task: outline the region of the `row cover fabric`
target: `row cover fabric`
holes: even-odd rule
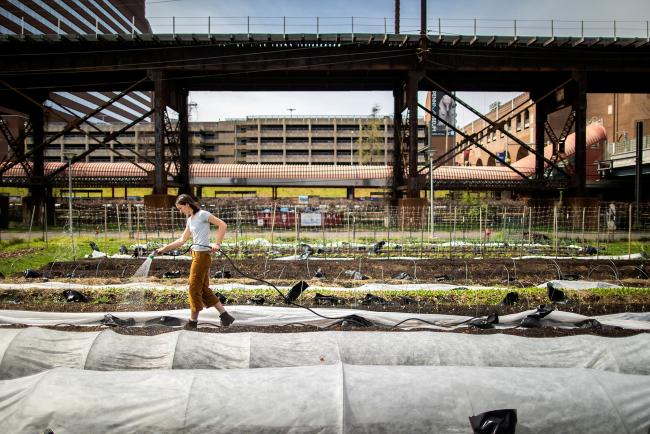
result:
[[[326,332],[277,334],[249,333],[206,334],[187,331],[178,331],[152,336],[127,336],[108,330],[98,332],[69,332],[37,328],[0,330],[0,379],[8,379],[31,375],[52,368],[61,367],[94,370],[173,369],[217,369],[290,367],[344,363],[355,365],[400,365],[589,368],[628,374],[650,375],[650,334],[641,334],[624,338],[608,338],[585,335],[557,338],[527,338],[508,335],[469,335],[453,333]]]
[[[495,409],[512,408],[517,410],[517,433],[622,433],[647,434],[650,421],[650,376],[627,375],[587,369],[507,368],[409,366],[363,366],[336,364],[323,366],[229,370],[132,371],[110,372],[84,371],[60,368],[20,379],[0,381],[0,424],[5,432],[18,433],[54,432],[79,433],[187,432],[198,433],[364,433],[368,432],[407,433],[471,433],[468,417]]]
[[[324,319],[305,309],[290,307],[243,305],[232,305],[227,309],[236,319],[235,326],[275,326],[293,324],[301,324],[325,327],[340,323],[342,319],[351,315],[356,315],[364,318],[379,326],[392,327],[398,324],[397,328],[407,330],[415,328],[441,329],[450,329],[462,327],[468,327],[467,323],[472,317],[455,315],[410,313],[327,308],[312,310],[320,314],[335,319]],[[80,326],[92,326],[101,325],[106,312],[85,312],[81,313],[25,311],[19,310],[0,310],[0,324],[19,324],[37,326],[50,326],[62,324],[70,324]],[[575,328],[576,324],[587,320],[594,319],[604,326],[610,326],[638,330],[650,330],[650,312],[627,312],[624,317],[618,314],[589,317],[574,313],[555,310],[540,320],[540,325],[564,328]],[[164,316],[186,320],[190,314],[189,309],[140,312],[118,312],[114,315],[122,319],[133,318],[136,326],[141,326],[148,322]],[[495,328],[507,328],[518,327],[524,318],[537,312],[535,308],[517,313],[500,316]],[[203,323],[219,324],[218,312],[214,309],[208,309],[201,313],[199,325]]]

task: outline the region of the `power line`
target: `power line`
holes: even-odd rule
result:
[[[181,63],[185,66],[199,66],[203,63],[185,63],[190,62],[214,60],[231,57],[252,56],[269,53],[269,51],[223,56],[214,56],[152,62],[143,62],[127,64],[120,64],[84,67],[44,69],[32,70],[28,69],[16,71],[9,73],[0,73],[3,76],[28,74],[33,75],[57,73],[101,72],[128,71],[132,70],[145,69],[152,67]],[[395,49],[389,50],[370,51],[354,53],[341,53],[313,56],[304,56],[273,59],[272,61],[292,61],[310,59],[321,59],[348,56],[358,56],[372,54],[394,53]],[[232,65],[270,62],[268,59],[255,59],[251,60],[245,60],[227,63],[220,63],[220,65]],[[302,47],[304,48],[288,49],[292,51],[305,50],[313,50],[317,48],[313,47]],[[284,53],[289,50],[283,50],[282,53]],[[407,53],[410,55],[414,53]]]
[[[291,70],[307,70],[315,67],[330,66],[358,62],[358,59],[352,59],[338,62],[321,63],[316,65],[304,65],[292,67],[285,67],[262,69],[247,71],[240,71],[225,73],[219,73],[199,75],[192,75],[164,78],[161,79],[164,81],[170,81],[197,78],[220,77],[243,75],[247,75],[262,72],[284,71]],[[80,92],[92,86],[118,85],[123,84],[127,85],[133,83],[133,81],[112,81],[106,82],[85,83],[81,85],[58,85],[38,86],[16,87],[16,89],[23,90],[31,90],[46,89],[50,90],[73,89],[81,87]],[[365,61],[370,61],[392,59],[402,57],[411,56],[413,53],[402,53],[391,56],[382,56],[374,58],[368,58],[362,60]]]

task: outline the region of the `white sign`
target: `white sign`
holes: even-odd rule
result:
[[[316,227],[321,226],[321,213],[301,213],[300,218],[301,222],[301,226],[303,226]]]

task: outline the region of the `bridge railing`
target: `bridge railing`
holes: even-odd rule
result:
[[[395,20],[391,17],[369,17],[359,16],[337,17],[302,17],[280,16],[273,17],[241,16],[222,17],[218,16],[190,17],[178,16],[155,16],[147,18],[154,34],[313,34],[395,34]],[[650,41],[650,20],[555,20],[451,18],[440,18],[427,19],[427,34],[431,36],[456,36],[461,35],[523,37],[630,38],[644,38]],[[399,23],[399,34],[420,34],[420,18],[402,17]],[[129,32],[133,35],[142,33],[135,27],[135,16]],[[22,21],[20,35],[28,33],[25,27],[25,17],[17,17]],[[52,35],[63,34],[67,32],[59,27]],[[100,34],[98,26],[97,31],[90,33]]]
[[[374,34],[389,34],[395,32],[395,19],[386,17],[263,17],[247,16],[245,17],[149,17],[149,21],[155,33],[179,33],[254,34],[258,33],[289,34],[367,33]],[[427,33],[433,35],[496,35],[500,36],[589,37],[650,37],[650,26],[648,21],[631,21],[604,20],[596,21],[574,20],[539,20],[473,19],[434,18],[427,20]],[[400,18],[400,34],[419,34],[420,30],[419,18],[406,18]]]
[[[172,34],[268,34],[391,34],[395,32],[395,19],[387,17],[287,17],[258,17],[254,16],[228,17],[147,17],[155,33]],[[427,20],[427,34],[432,35],[453,35],[512,36],[563,37],[650,38],[650,22],[639,20],[550,20],[512,19],[432,18]],[[400,34],[420,34],[420,18],[402,17],[400,21]]]
[[[616,142],[612,143],[609,152],[609,157],[613,157],[617,155],[624,154],[631,152],[635,152],[636,148],[636,138],[624,138]],[[644,151],[650,149],[650,134],[643,136],[642,142],[642,146]]]

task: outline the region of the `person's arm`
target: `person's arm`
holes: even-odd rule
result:
[[[213,215],[209,215],[208,222],[217,226],[217,231],[215,237],[215,242],[211,245],[213,253],[221,249],[221,243],[225,235],[227,229],[227,225],[224,221]]]
[[[155,250],[153,255],[158,255],[168,251],[176,249],[184,245],[190,237],[191,233],[189,227],[190,226],[186,226],[185,230],[178,239],[170,243],[165,246]]]

